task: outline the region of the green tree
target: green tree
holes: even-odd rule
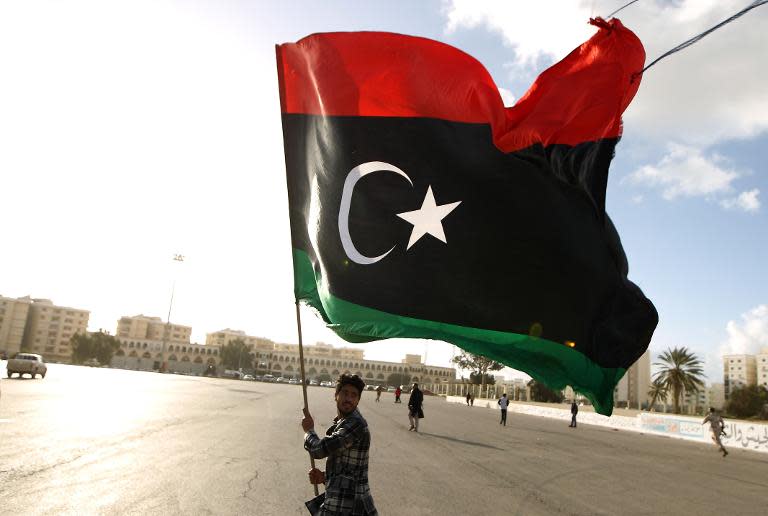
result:
[[[91,333],[77,333],[71,337],[70,342],[72,350],[72,362],[76,364],[81,364],[90,359],[96,359],[101,364],[110,364],[112,358],[115,353],[120,347],[120,343],[117,338],[102,331]]]
[[[252,352],[252,345],[248,345],[242,338],[237,338],[227,342],[220,350],[220,357],[225,369],[231,369],[235,370],[244,369],[252,369],[255,356]]]
[[[469,381],[471,384],[480,385],[484,384],[489,385],[495,385],[495,376],[488,374],[484,374],[482,378],[479,373],[471,372],[469,377]]]
[[[725,408],[727,413],[739,418],[764,417],[763,407],[768,403],[768,391],[764,386],[758,385],[747,385],[733,390],[730,395],[729,400]]]
[[[411,381],[411,376],[407,374],[403,373],[396,372],[389,375],[386,381],[386,384],[392,386],[407,386]]]
[[[481,394],[485,391],[487,375],[488,371],[496,371],[506,367],[501,363],[482,356],[462,351],[461,354],[453,358],[452,362],[456,364],[462,369],[471,370],[470,380],[474,374],[481,379]]]
[[[651,384],[648,391],[648,395],[651,399],[650,404],[648,408],[649,411],[652,411],[658,399],[666,399],[668,392],[667,388],[664,384],[657,380],[654,380]]]
[[[531,395],[532,401],[557,403],[561,403],[564,399],[562,392],[552,390],[542,383],[532,379],[527,383],[531,390]]]
[[[654,382],[659,381],[672,395],[673,399],[674,413],[680,413],[680,398],[684,392],[696,392],[704,387],[703,379],[704,375],[701,362],[697,356],[685,347],[676,348],[665,351],[656,357],[662,362],[653,363],[661,369],[655,374]]]

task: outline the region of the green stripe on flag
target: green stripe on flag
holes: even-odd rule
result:
[[[592,403],[598,413],[608,415],[612,413],[614,388],[627,370],[620,368],[605,368],[596,364],[581,353],[562,344],[532,336],[491,330],[487,330],[401,316],[361,306],[333,296],[321,278],[316,276],[308,255],[304,250],[293,249],[295,297],[317,309],[330,328],[346,341],[357,343],[390,338],[419,338],[441,340],[454,344],[467,351],[502,363],[514,369],[523,371],[554,390],[560,390],[569,385],[576,391],[585,395]]]

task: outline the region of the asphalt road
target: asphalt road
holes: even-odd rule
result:
[[[0,407],[0,514],[204,514],[307,515],[302,502],[314,496],[306,477],[310,461],[301,446],[303,434],[299,425],[302,402],[300,386],[101,369],[51,364],[46,379],[5,379],[5,363],[2,367]],[[365,392],[360,407],[372,430],[370,483],[375,501],[381,515],[670,515],[705,514],[766,515],[768,511],[768,455],[736,449],[724,460],[712,446],[583,425],[571,430],[564,422],[510,413],[507,427],[498,426],[498,411],[447,403],[441,399],[427,396],[420,434],[408,432],[406,406],[393,404],[393,395],[385,393],[377,404],[374,392]],[[332,388],[310,387],[309,404],[319,429],[324,429],[335,414]]]

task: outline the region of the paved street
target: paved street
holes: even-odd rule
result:
[[[46,379],[5,379],[5,365],[2,361],[0,412],[0,514],[210,514],[307,515],[302,502],[314,495],[305,477],[310,461],[301,447],[302,433],[299,424],[302,401],[300,386],[181,376],[50,364]],[[768,455],[735,449],[725,460],[710,446],[583,425],[574,430],[561,421],[511,414],[506,428],[498,426],[498,412],[449,403],[427,396],[421,434],[407,432],[406,404],[394,405],[391,393],[382,395],[382,403],[374,403],[375,393],[365,392],[360,407],[372,430],[371,489],[381,515],[606,515],[767,514]],[[334,415],[333,389],[310,387],[310,408],[319,427],[325,428]]]

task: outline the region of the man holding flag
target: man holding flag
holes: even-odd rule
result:
[[[377,512],[370,491],[368,480],[368,463],[370,443],[370,435],[366,421],[357,409],[365,384],[357,375],[342,374],[338,379],[336,385],[335,398],[337,409],[337,416],[322,439],[314,431],[314,421],[310,413],[305,409],[301,425],[305,432],[304,447],[314,459],[327,458],[325,473],[316,468],[310,469],[309,478],[311,484],[325,484],[326,492],[322,495],[306,504],[312,513],[324,516],[336,515],[367,516],[376,516]],[[321,502],[320,507],[315,507],[316,502]]]

